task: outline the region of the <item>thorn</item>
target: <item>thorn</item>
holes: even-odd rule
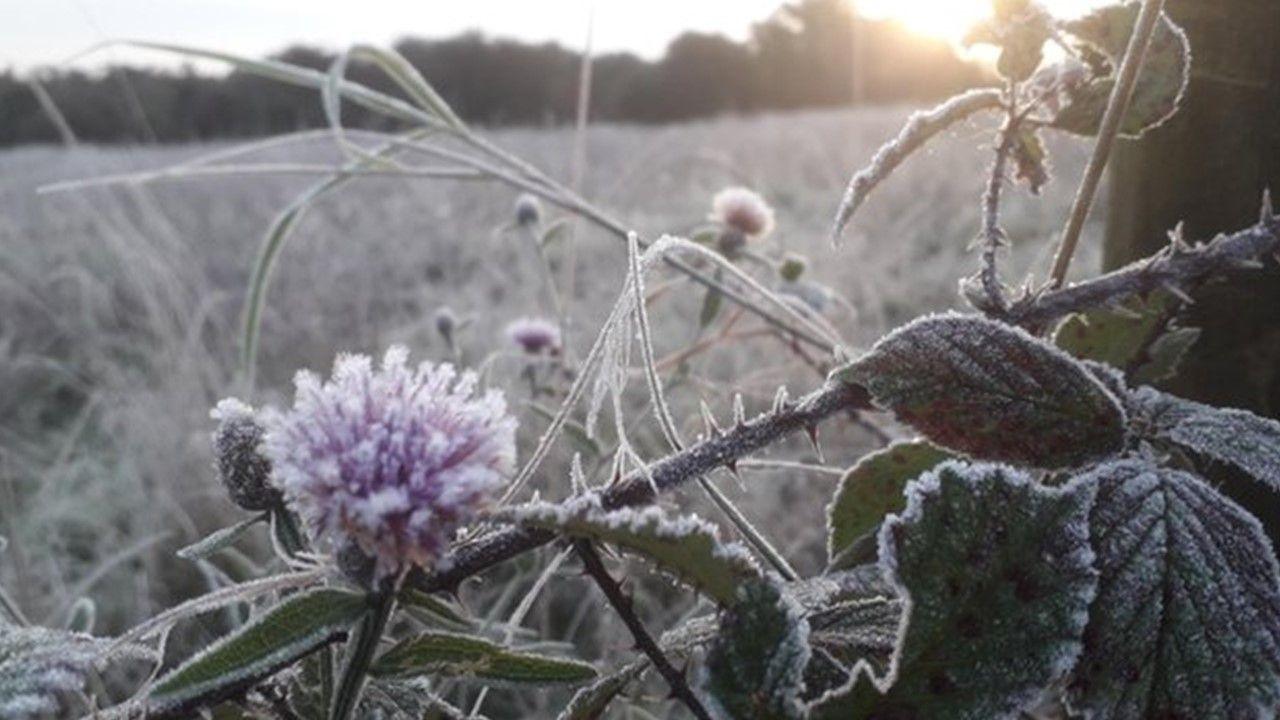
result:
[[[724,466],[738,481],[739,483],[743,482],[737,466],[737,459],[733,459],[726,462]]]
[[[1261,213],[1261,222],[1266,223],[1273,222],[1275,218],[1270,187],[1263,190]]]
[[[1192,247],[1188,244],[1185,238],[1185,221],[1179,221],[1175,227],[1168,234],[1172,249],[1175,254],[1182,254],[1191,251]]]
[[[711,410],[704,400],[700,402],[700,410],[704,424],[705,433],[708,437],[712,437],[722,435],[724,431],[717,423]]]
[[[789,403],[789,395],[786,386],[782,385],[778,389],[775,395],[772,407],[771,412],[775,414],[780,412],[786,409]]]
[[[806,425],[806,434],[808,438],[820,464],[825,464],[824,456],[819,443],[818,432],[818,426],[815,424]]]
[[[735,393],[733,403],[733,413],[734,423],[736,427],[740,427],[746,423],[744,401],[741,393]]]
[[[1195,300],[1182,289],[1172,282],[1167,281],[1162,283],[1162,288],[1177,298],[1184,303],[1188,305],[1194,304]]]

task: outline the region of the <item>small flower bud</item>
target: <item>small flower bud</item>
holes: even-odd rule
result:
[[[741,252],[746,245],[747,239],[744,234],[731,228],[726,228],[719,235],[716,242],[717,248],[721,254],[731,258]]]
[[[282,493],[271,484],[271,463],[258,449],[266,431],[256,418],[252,407],[234,398],[228,398],[219,402],[210,414],[219,424],[212,437],[216,469],[232,501],[241,508],[254,511],[266,510],[282,502]]]
[[[558,327],[553,323],[547,320],[539,318],[521,318],[510,323],[505,330],[509,339],[526,353],[532,355],[539,355],[543,354],[558,355],[562,348],[562,339]]]
[[[796,282],[806,272],[808,265],[808,260],[804,256],[794,253],[788,253],[784,258],[779,268],[779,274],[782,279],[788,282]]]
[[[340,542],[335,554],[335,561],[340,571],[352,582],[359,587],[369,589],[373,587],[376,576],[377,564],[376,559],[365,552],[356,541],[348,539]]]
[[[518,197],[515,204],[515,222],[522,227],[531,227],[539,224],[542,217],[542,207],[541,202],[536,196],[526,193]]]
[[[445,341],[451,345],[454,343],[454,333],[458,326],[458,320],[456,315],[451,308],[446,306],[438,309],[434,316],[435,327],[437,331]]]

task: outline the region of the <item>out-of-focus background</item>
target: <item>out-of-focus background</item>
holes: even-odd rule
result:
[[[0,533],[10,541],[0,560],[0,579],[34,618],[56,625],[80,595],[98,602],[98,631],[111,634],[224,578],[177,561],[172,551],[236,516],[210,472],[208,407],[235,388],[240,322],[251,267],[268,225],[316,179],[297,172],[153,177],[108,185],[67,187],[61,183],[167,168],[271,136],[289,135],[236,161],[314,167],[343,163],[317,93],[177,54],[97,43],[132,38],[279,59],[326,73],[337,54],[358,41],[393,46],[486,138],[575,187],[648,238],[692,232],[705,222],[715,192],[736,184],[757,190],[777,211],[777,228],[760,251],[806,255],[810,279],[834,291],[821,311],[855,350],[920,313],[960,306],[956,282],[977,266],[970,251],[996,121],[987,116],[964,124],[911,160],[867,202],[839,250],[827,241],[831,220],[848,177],[917,109],[965,88],[991,84],[990,59],[959,47],[966,26],[990,10],[987,0],[731,2],[365,2],[356,7],[300,2],[3,1],[0,62]],[[264,317],[255,403],[286,403],[297,368],[327,369],[337,351],[379,353],[390,343],[407,343],[416,359],[451,359],[432,317],[445,306],[468,321],[460,349],[527,408],[521,377],[526,363],[501,334],[516,317],[550,313],[536,251],[510,230],[515,193],[489,183],[396,177],[358,179],[312,206],[282,254]],[[820,379],[769,341],[747,337],[692,356],[682,365],[681,408],[703,399],[727,413],[731,386],[744,394],[749,409],[765,409],[781,382],[798,395]],[[1090,147],[1085,141],[1054,136],[1049,144],[1054,178],[1039,197],[1011,188],[1004,207],[1009,281],[1044,275],[1052,242],[1065,217]],[[822,511],[834,477],[758,471],[762,482],[726,489],[806,571],[822,562]],[[572,225],[574,346],[584,349],[612,303],[625,269],[624,247],[613,238],[579,221]],[[673,284],[651,309],[661,357],[673,357],[695,340],[705,297],[690,285]],[[367,147],[395,126],[357,107],[343,107],[346,141]],[[1075,273],[1088,276],[1101,267],[1105,204],[1093,216]],[[854,457],[873,440],[855,431],[826,442],[831,464]],[[346,77],[388,92],[395,87],[372,67],[353,61]],[[546,421],[525,411],[520,442],[527,449]],[[1071,15],[1099,2],[1058,0],[1050,8]],[[569,250],[552,248],[552,271],[564,277]]]

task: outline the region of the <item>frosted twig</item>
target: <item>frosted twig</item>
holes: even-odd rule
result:
[[[1172,244],[1151,256],[1091,280],[1026,298],[1011,307],[1007,318],[1010,322],[1029,327],[1042,327],[1068,314],[1111,304],[1127,297],[1162,289],[1175,289],[1184,294],[1198,284],[1231,271],[1255,267],[1263,260],[1280,252],[1280,216],[1270,214],[1269,208],[1266,215],[1258,224],[1229,235],[1220,235],[1211,241],[1191,247],[1182,247]]]
[[[935,136],[955,124],[980,111],[1000,107],[1002,100],[1001,91],[993,89],[975,89],[954,97],[930,110],[913,113],[897,136],[879,149],[868,166],[852,176],[839,206],[831,233],[832,242],[838,245],[842,233],[854,214],[873,190],[882,182],[908,157]]]
[[[1100,124],[1097,140],[1067,221],[1051,273],[1049,287],[1056,289],[1063,284],[1116,138],[1133,96],[1137,79],[1165,4],[1164,0],[1144,0],[1117,74],[1117,78]]]
[[[634,638],[637,648],[646,655],[669,685],[672,695],[685,704],[693,715],[701,720],[710,720],[710,716],[689,686],[683,673],[673,666],[634,611],[633,602],[611,576],[591,542],[586,540],[575,540],[574,547],[583,562],[586,573],[591,576]]]
[[[761,415],[729,430],[651,464],[647,474],[634,471],[601,493],[601,504],[606,510],[652,503],[660,494],[772,444],[787,435],[816,425],[829,417],[848,410],[863,410],[872,408],[868,392],[860,386],[839,382],[831,382],[792,405]],[[551,532],[525,528],[515,528],[497,531],[458,546],[433,573],[414,570],[407,582],[426,593],[454,589],[464,580],[488,568],[554,540],[557,536]]]

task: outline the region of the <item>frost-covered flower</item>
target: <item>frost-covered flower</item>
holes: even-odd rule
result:
[[[232,501],[241,508],[253,511],[267,510],[281,501],[281,493],[271,482],[271,463],[261,452],[259,447],[265,432],[252,407],[235,398],[227,398],[220,401],[209,415],[219,423],[212,437],[216,469]]]
[[[759,194],[749,189],[741,187],[731,187],[720,191],[713,199],[711,219],[718,222],[750,239],[759,239],[768,235],[774,228],[774,211]]]
[[[351,540],[376,561],[379,577],[393,574],[410,564],[427,566],[442,555],[457,529],[471,520],[506,481],[514,468],[516,420],[508,414],[502,394],[494,389],[480,394],[475,373],[458,374],[450,364],[421,363],[415,370],[407,364],[407,349],[392,347],[376,371],[369,356],[339,355],[331,379],[325,382],[309,371],[298,372],[293,409],[263,413],[267,431],[263,446],[289,503],[298,512],[318,539],[328,540],[338,549]]]
[[[517,345],[526,353],[536,355],[545,353],[553,355],[560,353],[562,340],[560,332],[556,324],[541,318],[526,317],[515,320],[508,324],[505,332],[510,341]]]

